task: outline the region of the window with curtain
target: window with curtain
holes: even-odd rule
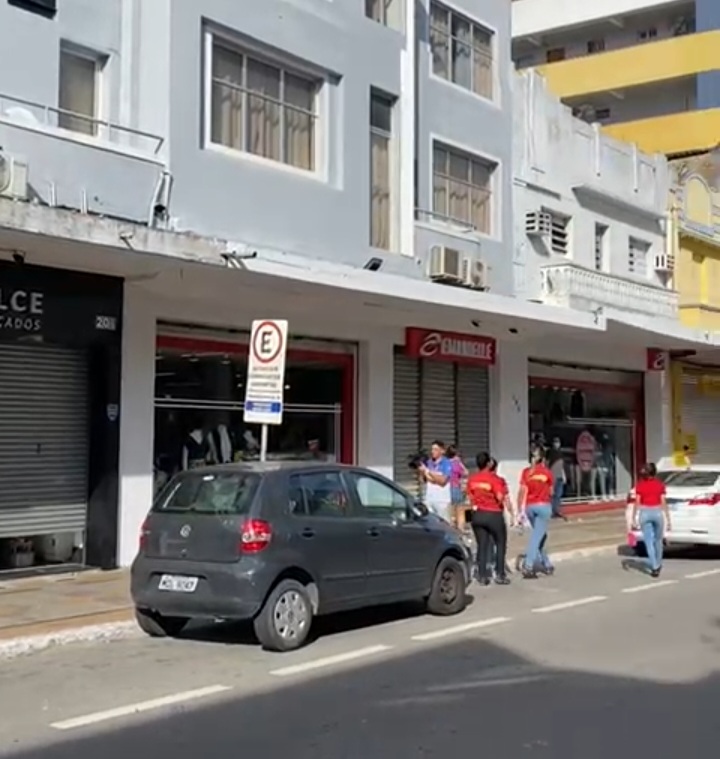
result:
[[[392,127],[393,99],[374,92],[371,96],[370,115],[371,164],[371,246],[389,251],[391,245],[391,231],[392,135]]]
[[[496,166],[482,159],[446,146],[435,143],[433,155],[433,212],[437,217],[470,225],[481,232],[489,235],[492,231],[492,179]]]
[[[430,42],[433,70],[434,74],[485,98],[492,99],[494,95],[493,56],[493,33],[482,26],[436,2],[431,2],[430,13]]]
[[[60,112],[58,116],[58,127],[89,135],[97,135],[97,91],[101,65],[99,59],[66,50],[60,51],[58,106]]]
[[[249,55],[229,45],[215,40],[212,46],[211,96],[210,113],[210,138],[213,143],[310,171],[315,171],[315,140],[317,124],[316,101],[321,82],[282,67],[272,61]]]

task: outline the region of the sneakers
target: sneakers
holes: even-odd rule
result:
[[[498,585],[508,585],[511,583],[510,579],[506,576],[504,575],[500,575],[502,576],[496,576],[495,579],[495,583]]]
[[[661,569],[659,568],[651,571],[650,573],[652,578],[659,578],[661,573]]]

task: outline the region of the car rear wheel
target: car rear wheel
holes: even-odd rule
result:
[[[175,637],[180,634],[190,620],[184,617],[164,616],[152,611],[136,608],[135,615],[137,623],[143,632],[152,637]]]
[[[439,563],[435,571],[431,592],[427,600],[427,609],[429,613],[441,616],[447,616],[457,614],[463,611],[466,606],[466,598],[465,591],[466,587],[464,570],[462,564],[455,558],[446,555]]]
[[[287,579],[281,581],[269,594],[263,607],[254,621],[255,633],[263,648],[270,651],[285,652],[300,648],[307,640],[312,622],[313,612],[311,600],[305,585],[295,580]]]

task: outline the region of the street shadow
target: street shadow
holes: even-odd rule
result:
[[[433,648],[420,646],[404,656],[379,660],[322,677],[277,678],[268,689],[263,680],[251,695],[232,695],[156,718],[136,715],[122,725],[117,722],[56,735],[58,743],[38,748],[6,747],[14,759],[126,759],[130,757],[172,757],[176,759],[224,759],[235,756],[305,759],[406,759],[484,755],[506,759],[608,759],[636,759],[642,757],[706,756],[714,752],[720,732],[715,708],[720,694],[720,677],[714,673],[693,681],[670,681],[670,664],[654,679],[635,679],[614,674],[559,669],[524,657],[485,639],[475,638]],[[627,659],[643,656],[642,641],[624,643]]]
[[[649,568],[646,561],[640,558],[634,558],[632,559],[626,559],[621,562],[621,566],[624,571],[634,571],[642,574],[649,575]]]
[[[427,615],[423,602],[408,602],[406,603],[367,608],[343,613],[319,617],[313,621],[310,644],[328,636],[375,627],[398,621],[402,621]],[[225,645],[250,646],[259,645],[251,622],[192,623],[178,638]],[[467,594],[466,599],[468,608],[474,604],[475,597]]]

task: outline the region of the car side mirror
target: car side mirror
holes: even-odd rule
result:
[[[408,517],[412,519],[421,519],[427,516],[429,512],[428,508],[423,502],[419,500],[415,500],[408,508]]]

